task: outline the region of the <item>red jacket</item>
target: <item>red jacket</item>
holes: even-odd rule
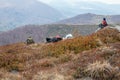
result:
[[[107,26],[107,24],[106,20],[103,20],[102,23],[103,26]]]

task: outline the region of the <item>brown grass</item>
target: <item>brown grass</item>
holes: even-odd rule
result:
[[[87,75],[92,78],[98,80],[110,80],[108,79],[114,80],[118,80],[119,78],[118,74],[119,72],[119,68],[118,67],[114,67],[110,65],[107,61],[99,62],[101,61],[96,61],[95,63],[89,64],[85,70],[86,75]]]
[[[36,74],[32,80],[65,80],[65,77],[62,75],[58,73],[52,72],[53,73],[45,72],[39,72],[37,75]]]
[[[116,29],[109,28],[105,28],[97,32],[97,37],[98,37],[103,41],[101,42],[107,43],[111,43],[115,42],[120,41],[120,37],[117,35],[119,35],[119,31]]]
[[[61,54],[66,54],[69,50],[70,53],[73,52],[76,54],[81,52],[85,50],[90,50],[88,49],[96,48],[98,45],[96,40],[94,39],[96,39],[95,36],[87,36],[83,37],[78,37],[74,39],[65,40],[60,42],[48,45],[42,48],[46,51],[43,53],[45,53],[49,56],[53,56],[57,57]]]
[[[119,52],[120,52],[119,48],[120,44],[119,43],[119,39],[117,35],[117,30],[105,29],[98,31],[97,33],[85,36],[81,36],[71,39],[63,40],[59,42],[55,43],[45,44],[47,43],[34,44],[30,45],[26,45],[23,43],[19,43],[10,45],[2,46],[0,48],[0,76],[1,78],[0,79],[7,80],[13,80],[11,79],[22,80],[24,77],[24,80],[38,80],[42,78],[38,77],[41,75],[47,79],[54,79],[58,78],[58,80],[62,79],[65,80],[74,80],[72,76],[73,72],[75,74],[74,77],[82,78],[87,76],[90,77],[94,78],[98,78],[99,72],[99,68],[101,68],[106,71],[106,67],[108,69],[107,72],[108,73],[104,75],[108,77],[110,76],[108,75],[113,75],[117,77],[120,74],[115,74],[116,68],[112,66],[118,66],[120,69],[120,59],[119,61],[120,56]],[[99,61],[108,60],[107,56],[112,56],[112,59],[108,61],[113,64],[111,65],[107,62],[98,62],[94,63],[93,62],[95,61]],[[14,70],[16,71],[20,74],[17,75],[13,74],[10,73]],[[108,46],[108,45],[116,48],[116,50],[113,48],[108,48],[110,47],[105,48],[104,46]],[[111,69],[115,72],[114,74],[111,74]],[[91,71],[90,70],[94,71],[92,72],[94,73],[90,74]],[[94,64],[87,65],[89,64],[88,63],[92,63]],[[101,76],[100,74],[101,78],[105,76]],[[107,64],[103,66],[102,65],[104,64]],[[101,73],[104,74],[104,71]],[[95,72],[98,72],[96,75]],[[84,73],[84,69],[85,71],[86,73]],[[109,37],[110,39],[106,38]],[[95,68],[90,68],[93,67]]]

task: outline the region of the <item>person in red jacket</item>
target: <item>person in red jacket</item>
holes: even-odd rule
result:
[[[103,18],[103,20],[101,24],[99,24],[99,26],[101,29],[107,26],[108,26],[106,19],[107,18]]]
[[[104,28],[104,27],[108,26],[106,19],[107,18],[103,18],[103,19],[102,23],[99,24],[99,28],[94,32],[100,31],[99,30]]]
[[[108,25],[106,21],[106,18],[103,18],[102,25],[105,27]]]

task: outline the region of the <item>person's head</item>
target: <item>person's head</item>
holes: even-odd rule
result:
[[[57,35],[54,37],[59,38],[60,38],[60,35]]]
[[[103,20],[106,20],[106,18],[103,18]]]

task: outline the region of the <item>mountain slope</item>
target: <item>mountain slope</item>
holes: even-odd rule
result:
[[[59,20],[63,17],[62,14],[53,8],[47,5],[37,1],[38,0],[1,0],[0,4],[3,4],[1,5],[0,6],[0,30],[3,31],[15,28],[16,27],[28,24],[42,24],[54,22]]]
[[[2,32],[0,35],[0,45],[13,44],[11,43],[21,42],[25,42],[26,39],[30,36],[32,36],[36,43],[37,42],[42,42],[44,41],[46,37],[52,37],[58,35],[58,34],[62,36],[62,37],[66,37],[64,36],[70,33],[73,34],[75,31],[83,35],[86,35],[94,32],[97,28],[97,26],[95,25],[66,25],[62,24],[64,25],[58,24],[51,24],[49,25],[40,25],[42,26],[36,25],[30,25],[22,26],[19,28],[17,28],[13,30],[5,32]]]
[[[109,28],[105,28],[94,34],[85,36],[81,36],[71,39],[63,40],[56,43],[52,43],[48,44],[43,43],[27,45],[23,43],[18,43],[4,46],[0,46],[0,76],[1,74],[0,80],[7,80],[5,79],[14,80],[14,79],[21,80],[70,80],[104,80],[104,79],[108,80],[112,79],[115,80],[119,80],[120,78],[120,37],[116,35],[120,34],[118,30]]]
[[[73,36],[77,34],[86,35],[88,35],[95,32],[97,30],[98,26],[99,25],[77,25],[61,24],[51,24],[47,25],[30,25],[22,26],[18,28],[8,31],[4,32],[0,32],[0,45],[4,45],[20,42],[25,42],[28,37],[31,36],[37,44],[39,42],[44,42],[46,37],[53,37],[57,35],[61,35],[59,36],[64,37],[68,34],[72,34]],[[119,30],[120,30],[120,26],[118,25],[116,26],[115,27]]]
[[[120,22],[120,15],[100,15],[89,13],[85,13],[87,14],[81,14],[77,16],[63,20],[62,20],[59,22],[56,23],[67,24],[97,24],[97,25],[101,23],[102,19],[105,17],[107,20],[108,24],[119,24]]]

